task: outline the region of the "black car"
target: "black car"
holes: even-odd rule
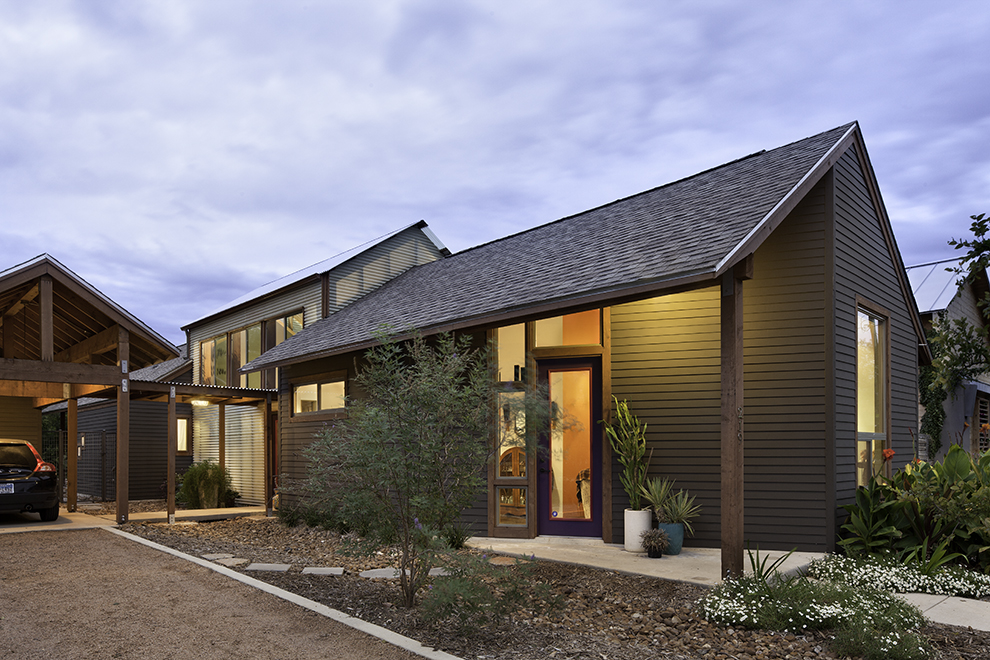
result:
[[[22,440],[0,439],[0,512],[39,512],[42,521],[55,521],[59,516],[58,480],[55,466],[45,461],[30,443]]]

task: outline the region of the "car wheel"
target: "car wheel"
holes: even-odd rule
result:
[[[59,514],[59,505],[57,504],[51,508],[43,509],[39,510],[41,521],[48,522],[54,521],[58,518]]]

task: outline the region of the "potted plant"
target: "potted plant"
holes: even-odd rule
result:
[[[646,456],[646,424],[641,423],[630,410],[626,399],[620,402],[614,395],[615,417],[612,423],[602,420],[605,432],[622,467],[620,480],[629,498],[629,507],[624,512],[624,542],[625,550],[631,552],[644,552],[640,536],[643,531],[652,528],[652,513],[641,506],[642,490],[652,452]]]
[[[685,531],[691,535],[695,534],[690,522],[699,515],[701,507],[694,504],[695,497],[690,495],[683,489],[668,496],[663,507],[663,517],[657,527],[665,530],[670,538],[669,554],[679,554],[682,548]]]
[[[643,546],[649,558],[658,558],[662,557],[664,551],[668,549],[669,543],[669,539],[665,531],[661,529],[650,529],[641,533],[640,538]]]

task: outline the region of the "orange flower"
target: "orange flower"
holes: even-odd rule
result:
[[[883,453],[884,461],[890,461],[895,454],[895,450],[889,448],[888,449],[884,449],[882,453]]]

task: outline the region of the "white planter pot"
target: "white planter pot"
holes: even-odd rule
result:
[[[624,509],[624,549],[629,552],[636,552],[641,553],[645,551],[642,545],[641,534],[652,528],[652,518],[653,514],[650,509],[637,510]]]

